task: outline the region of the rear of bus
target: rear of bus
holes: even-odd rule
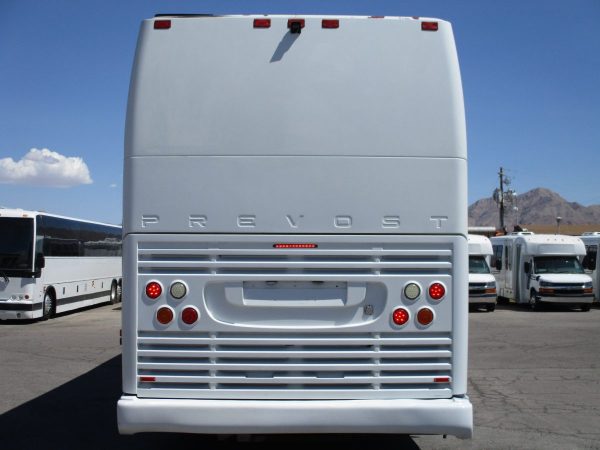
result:
[[[468,286],[466,147],[463,101],[457,57],[450,23],[435,19],[304,16],[160,16],[142,23],[130,89],[125,146],[123,354],[123,395],[118,404],[119,430],[126,434],[151,431],[236,434],[271,433],[391,433],[472,435],[472,407],[466,395]]]

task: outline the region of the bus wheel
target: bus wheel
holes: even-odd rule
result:
[[[590,309],[591,305],[589,304],[581,304],[580,308],[582,312],[586,312],[591,310]]]
[[[529,307],[530,305],[531,310],[539,310],[540,308],[540,302],[537,300],[534,292],[532,292],[530,296]]]
[[[493,312],[495,309],[496,305],[494,304],[488,304],[486,307],[487,311],[489,312]]]
[[[118,302],[118,298],[117,283],[115,282],[113,282],[111,286],[110,295],[110,304],[115,304]]]
[[[44,295],[43,308],[43,313],[42,320],[47,320],[55,315],[55,300],[52,294],[52,293],[47,291]]]

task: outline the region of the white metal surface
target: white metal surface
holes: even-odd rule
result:
[[[586,273],[593,279],[594,301],[600,301],[600,261],[597,256],[600,252],[600,232],[587,232],[580,237],[586,248],[586,252],[591,253],[591,249],[595,251],[595,263],[592,269],[586,269]]]

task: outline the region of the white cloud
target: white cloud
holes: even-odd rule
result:
[[[10,158],[0,158],[0,183],[57,187],[70,187],[78,185],[92,183],[88,167],[81,157],[67,157],[51,150],[32,148],[21,160],[15,161]]]

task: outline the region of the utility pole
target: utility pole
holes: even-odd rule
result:
[[[500,229],[504,230],[505,228],[504,217],[504,176],[503,169],[504,168],[500,167],[499,175],[500,181],[500,193],[499,197],[500,215]]]
[[[493,200],[498,204],[499,208],[499,219],[500,229],[504,231],[505,229],[505,220],[506,204],[516,204],[516,192],[511,189],[504,190],[510,185],[511,180],[507,177],[506,177],[502,166],[499,171],[498,174],[500,183],[498,188],[495,189],[493,193]]]

